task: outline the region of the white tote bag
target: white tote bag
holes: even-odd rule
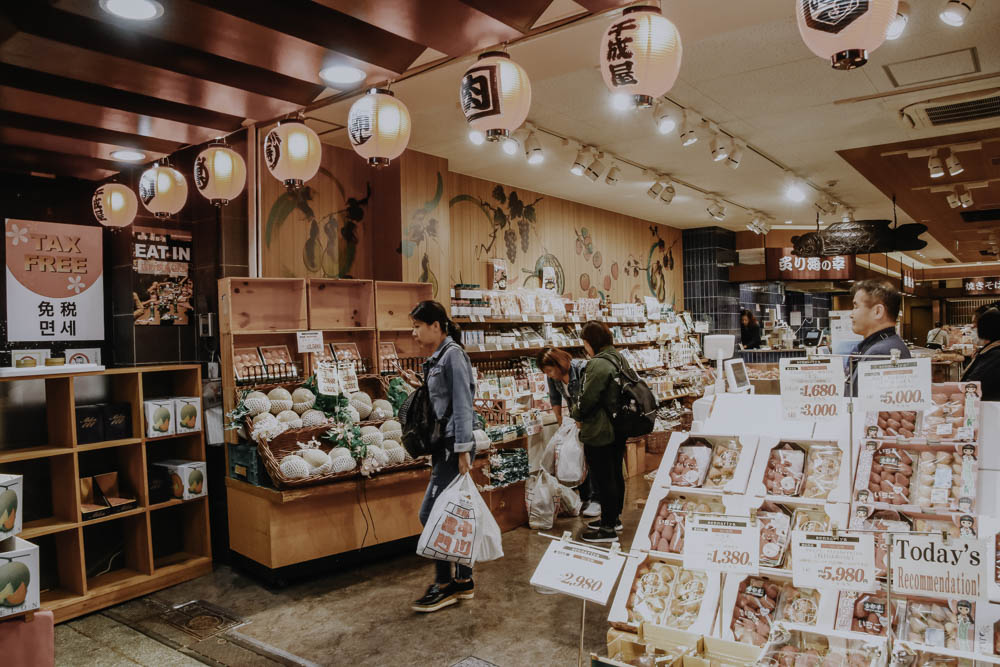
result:
[[[470,475],[466,473],[457,477],[438,495],[419,539],[416,554],[432,559],[453,562],[471,567],[475,562],[495,559],[503,556],[500,529],[488,507],[482,499]]]

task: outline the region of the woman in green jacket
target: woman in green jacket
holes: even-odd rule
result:
[[[581,334],[589,361],[585,371],[582,392],[570,415],[580,423],[580,437],[593,484],[600,501],[602,518],[590,524],[582,539],[589,542],[612,542],[618,539],[616,531],[621,530],[620,515],[624,505],[625,485],[623,470],[626,438],[615,433],[611,419],[616,407],[620,391],[618,379],[621,370],[630,368],[627,362],[614,347],[612,334],[603,322],[589,321],[583,328]]]

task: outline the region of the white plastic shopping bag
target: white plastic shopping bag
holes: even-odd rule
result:
[[[557,505],[560,485],[556,479],[543,468],[531,474],[525,484],[526,501],[529,517],[529,526],[533,529],[548,529],[552,527],[557,510]]]
[[[416,554],[432,559],[454,562],[471,567],[475,562],[495,559],[503,556],[499,526],[479,494],[471,475],[467,473],[458,477],[438,495],[419,539]]]
[[[584,455],[584,449],[579,437],[579,429],[575,421],[567,420],[554,436],[552,440],[557,440],[555,456],[555,476],[561,482],[571,487],[575,487],[583,482],[587,475],[587,468]]]
[[[578,516],[582,508],[582,502],[577,491],[560,483],[558,489],[558,494],[561,512],[566,515],[571,516]]]

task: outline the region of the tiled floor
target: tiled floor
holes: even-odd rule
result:
[[[57,665],[113,667],[138,664],[158,667],[202,664],[239,666],[304,665],[412,666],[447,667],[457,664],[508,667],[527,665],[575,665],[577,660],[581,602],[564,596],[538,594],[529,584],[529,578],[550,541],[525,527],[504,534],[505,557],[476,568],[476,599],[424,616],[410,611],[409,602],[422,594],[432,577],[433,567],[427,560],[407,554],[336,573],[317,574],[316,579],[273,591],[228,567],[217,567],[213,574],[89,616],[56,627]],[[248,621],[245,625],[201,641],[157,618],[168,608],[194,600],[206,601]],[[585,650],[601,652],[605,645],[607,608],[587,605]],[[621,546],[627,548],[640,515],[634,499],[646,496],[648,490],[641,476],[630,479]],[[562,517],[550,532],[581,531],[581,520]]]

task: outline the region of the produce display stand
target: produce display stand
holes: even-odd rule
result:
[[[51,503],[51,515],[26,521],[19,536],[39,546],[43,580],[41,608],[53,611],[57,623],[207,574],[212,570],[207,495],[185,501],[174,499],[151,505],[147,473],[148,463],[173,458],[206,461],[203,431],[151,438],[144,437],[143,400],[176,396],[201,396],[201,367],[197,365],[165,365],[86,372],[0,378],[2,383],[39,383],[44,385],[47,442],[36,446],[0,449],[0,473],[23,474],[26,488],[47,485]],[[106,400],[131,404],[132,433],[130,438],[84,444],[77,443],[75,411],[76,399],[83,385],[102,384]],[[124,486],[138,498],[138,507],[84,522],[81,516],[80,474],[113,456]],[[104,568],[99,555],[109,532],[123,536],[125,549]]]

